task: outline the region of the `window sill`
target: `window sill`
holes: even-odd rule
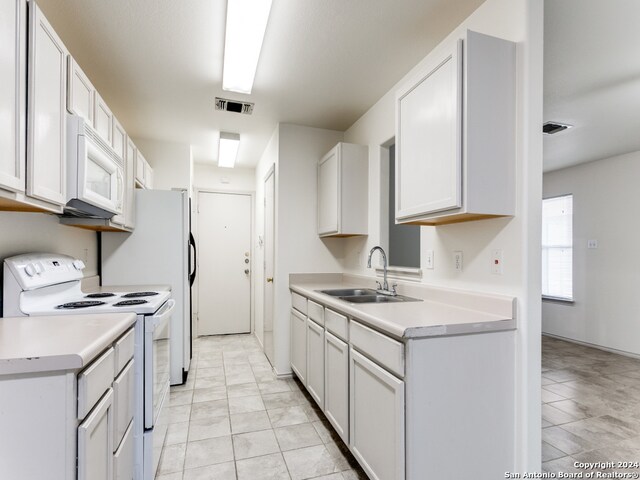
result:
[[[545,302],[564,304],[568,305],[572,305],[576,302],[572,299],[561,298],[559,297],[546,296],[542,295],[542,301]]]
[[[419,282],[422,278],[422,270],[418,268],[404,267],[400,267],[390,266],[387,270],[387,274],[388,278],[393,279],[412,281]],[[384,269],[377,266],[375,270],[378,277],[382,277],[383,275]]]

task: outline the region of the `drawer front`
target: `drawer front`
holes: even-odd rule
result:
[[[133,418],[134,408],[134,363],[132,359],[119,376],[113,381],[114,399],[114,410],[115,426],[113,450],[116,451],[121,442],[129,424]]]
[[[133,422],[131,422],[128,427],[121,443],[118,449],[113,456],[113,464],[114,480],[133,480],[134,474],[134,454],[133,431]]]
[[[325,325],[324,314],[324,308],[323,306],[312,301],[308,299],[307,306],[307,311],[308,317],[323,327]]]
[[[351,321],[350,326],[350,343],[359,350],[378,362],[378,363],[392,372],[402,377],[404,376],[404,345],[355,321]]]
[[[115,371],[117,375],[128,363],[133,358],[135,342],[134,333],[134,329],[132,328],[122,336],[115,344]]]
[[[349,338],[348,331],[348,320],[346,316],[342,315],[331,310],[327,308],[325,311],[325,328],[332,333],[343,340],[347,342]]]
[[[107,389],[111,387],[115,375],[114,366],[114,348],[109,348],[103,355],[93,362],[84,370],[78,374],[78,419],[83,419],[103,395]]]
[[[305,315],[307,315],[307,299],[301,295],[298,294],[294,292],[290,292],[292,293],[292,304],[293,308],[294,308]]]

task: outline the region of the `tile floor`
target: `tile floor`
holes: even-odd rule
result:
[[[543,470],[549,472],[575,472],[582,471],[574,467],[574,461],[591,462],[640,462],[640,360],[635,359],[549,337],[542,336],[542,450]],[[613,468],[604,471],[640,472],[640,469]]]
[[[277,379],[253,335],[231,335],[199,338],[194,344],[194,357],[188,380],[185,385],[172,387],[170,397],[170,424],[156,480],[300,480],[304,479],[331,480],[367,479],[365,474],[301,385],[294,379]]]

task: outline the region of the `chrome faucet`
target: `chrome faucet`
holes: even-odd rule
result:
[[[378,288],[377,292],[381,294],[388,295],[397,295],[395,289],[395,285],[393,290],[390,290],[387,279],[387,257],[385,252],[383,248],[379,246],[374,246],[370,251],[368,257],[367,268],[371,268],[371,261],[373,253],[377,250],[381,253],[383,261],[383,281],[382,285],[378,282],[376,282],[379,288]]]

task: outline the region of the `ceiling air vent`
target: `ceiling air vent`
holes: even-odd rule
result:
[[[215,109],[218,110],[226,111],[250,115],[253,113],[254,103],[246,102],[240,102],[232,100],[219,97],[215,97]]]
[[[549,135],[558,133],[567,129],[572,128],[572,125],[567,124],[563,124],[556,122],[550,122],[543,123],[543,133]]]

